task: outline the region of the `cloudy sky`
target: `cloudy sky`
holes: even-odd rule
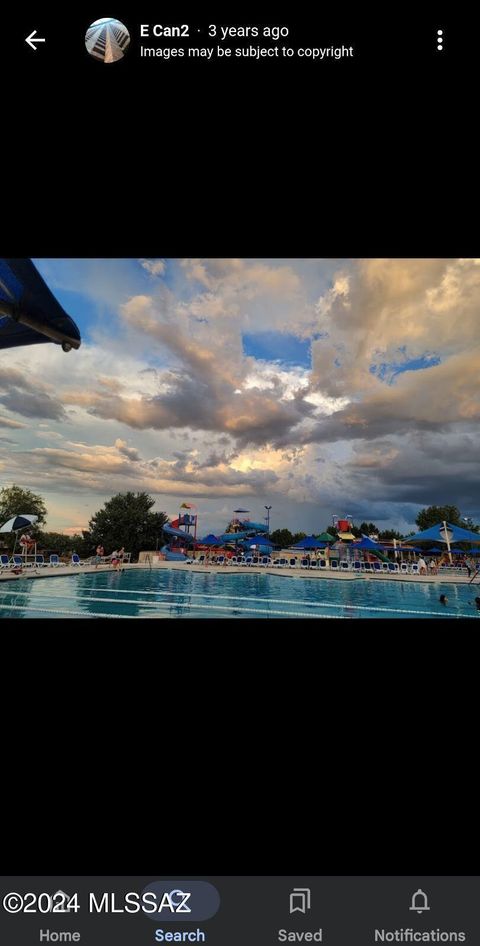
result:
[[[82,333],[82,347],[65,355],[58,345],[48,344],[0,351],[0,484],[19,484],[43,494],[48,507],[48,529],[73,533],[87,527],[90,516],[116,491],[146,490],[156,498],[156,508],[174,518],[182,501],[197,503],[201,533],[224,530],[234,507],[246,507],[257,522],[265,516],[264,504],[272,505],[271,526],[311,532],[322,530],[336,513],[410,532],[418,509],[431,504],[454,503],[478,521],[480,517],[479,463],[480,375],[480,260],[258,260],[242,259],[34,260],[35,265]]]

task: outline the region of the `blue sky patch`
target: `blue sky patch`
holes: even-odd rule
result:
[[[383,381],[391,385],[397,375],[409,371],[413,371],[422,370],[437,365],[441,362],[441,358],[435,355],[422,355],[422,356],[399,363],[393,362],[388,363],[384,362],[370,365],[369,371]]]
[[[286,365],[306,367],[311,368],[311,344],[310,339],[301,339],[293,335],[274,331],[266,332],[242,334],[244,355],[267,361],[279,361]]]

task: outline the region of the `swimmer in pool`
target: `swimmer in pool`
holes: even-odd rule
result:
[[[442,603],[445,607],[448,603],[448,598],[443,594],[441,594],[439,599],[440,603]]]

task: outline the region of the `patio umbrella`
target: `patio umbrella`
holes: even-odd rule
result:
[[[30,527],[36,522],[38,521],[38,516],[29,514],[19,514],[10,519],[0,527],[0,533],[8,533],[15,532],[15,540],[12,555],[14,554],[15,550],[18,532]]]
[[[21,514],[15,516],[10,519],[0,527],[0,533],[16,532],[29,527],[35,523],[38,519],[37,515]]]

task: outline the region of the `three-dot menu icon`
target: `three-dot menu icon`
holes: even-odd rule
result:
[[[437,29],[437,50],[442,52],[443,48],[443,30],[441,29]]]

